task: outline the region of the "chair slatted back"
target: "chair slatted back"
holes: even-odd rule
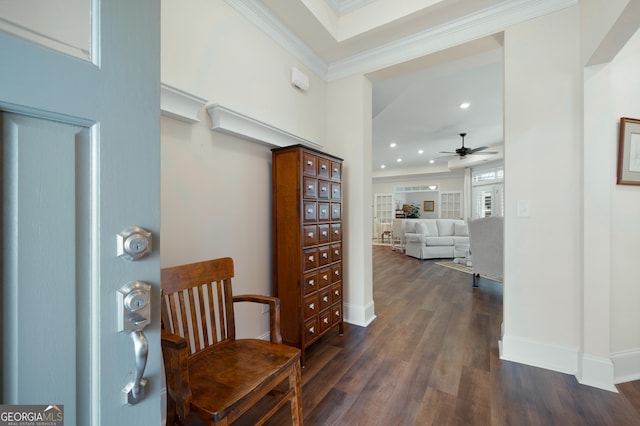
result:
[[[172,333],[180,335],[186,340],[192,355],[197,353],[208,347],[227,341],[235,340],[235,324],[233,310],[231,279],[234,275],[233,260],[228,257],[162,269],[161,274],[162,298],[162,327]]]

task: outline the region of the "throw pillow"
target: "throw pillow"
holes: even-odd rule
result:
[[[423,223],[419,222],[415,224],[415,233],[422,234],[427,234],[427,226]]]

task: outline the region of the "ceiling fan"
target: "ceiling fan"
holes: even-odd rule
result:
[[[458,156],[462,159],[469,155],[474,154],[485,155],[496,154],[499,152],[491,151],[484,151],[489,148],[487,146],[483,146],[476,148],[469,148],[464,146],[464,139],[467,133],[460,133],[462,140],[462,144],[461,148],[456,149],[455,152],[445,152],[443,151],[439,153],[446,154],[451,154],[446,156],[435,158],[438,159],[453,157]],[[479,152],[483,151],[485,152]]]

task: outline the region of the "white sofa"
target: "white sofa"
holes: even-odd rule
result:
[[[445,258],[462,258],[467,256],[467,252],[469,248],[469,236],[467,224],[463,220],[447,219],[405,219],[403,222],[403,229],[402,240],[404,241],[405,253],[410,256],[422,259]]]

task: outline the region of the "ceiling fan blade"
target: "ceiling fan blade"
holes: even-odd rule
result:
[[[433,160],[440,160],[450,158],[458,157],[458,154],[454,153],[451,154],[453,155],[449,155],[433,158]]]
[[[488,149],[488,147],[486,146],[480,146],[482,147],[474,148],[469,150],[469,153],[474,153],[480,151],[482,151]]]
[[[487,155],[498,154],[498,152],[494,151],[486,151],[482,152],[471,152],[471,154],[476,155]]]
[[[442,151],[439,153],[446,154],[452,154],[457,155],[457,153],[455,152],[448,152]]]

